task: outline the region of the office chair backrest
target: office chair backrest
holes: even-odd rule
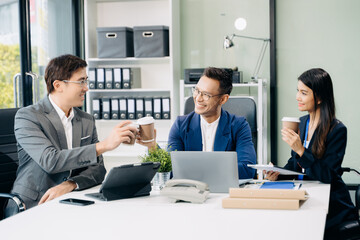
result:
[[[358,210],[359,212],[360,210],[360,184],[354,183],[346,183],[346,185],[351,197],[354,204]],[[354,173],[360,176],[360,172],[357,170],[353,168],[347,167],[342,167],[341,169],[342,173]]]
[[[11,189],[16,177],[16,173],[18,166],[18,157],[17,150],[16,141],[14,133],[14,121],[15,115],[18,109],[0,109],[0,193],[10,193]],[[0,199],[0,220],[3,215],[3,208],[5,199]]]
[[[344,221],[338,226],[337,227],[337,238],[335,239],[340,239],[349,240],[360,239],[360,226],[359,221]],[[347,183],[346,185],[348,189],[353,202],[357,210],[360,211],[360,185],[355,183],[351,184]],[[342,167],[341,169],[342,173],[352,172],[355,173],[360,176],[360,172],[355,169],[347,167]]]
[[[253,98],[252,97],[248,97],[244,96],[246,97],[230,97],[228,101],[222,106],[222,108],[232,114],[245,117],[250,126],[255,150],[257,150],[257,125],[256,108],[256,104]],[[194,102],[192,97],[190,97],[185,100],[184,110],[184,114],[188,114],[194,110]]]

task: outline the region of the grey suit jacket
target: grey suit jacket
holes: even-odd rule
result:
[[[17,176],[13,187],[12,192],[18,194],[25,202],[27,208],[37,205],[42,196],[48,189],[57,185],[69,179],[75,181],[78,185],[78,190],[82,190],[93,186],[99,184],[103,181],[106,172],[104,165],[102,156],[96,157],[96,150],[95,145],[98,141],[94,118],[90,115],[74,107],[74,118],[72,119],[73,129],[73,149],[67,149],[67,143],[64,129],[59,116],[47,97],[46,97],[37,104],[22,108],[18,111],[15,117],[15,135],[17,140],[18,146],[19,166],[17,172]]]

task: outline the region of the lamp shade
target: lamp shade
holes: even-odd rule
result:
[[[266,38],[261,38],[246,36],[233,34],[229,37],[230,36],[225,36],[223,46],[225,50],[234,46],[233,39],[235,37],[244,38],[254,40],[258,40],[263,41],[263,42],[259,56],[256,64],[252,78],[252,79],[256,81],[258,78],[258,73],[260,69],[263,58],[264,57],[267,46],[270,41],[270,39]]]
[[[224,49],[226,49],[230,48],[234,46],[234,44],[231,37],[225,36],[223,45]]]

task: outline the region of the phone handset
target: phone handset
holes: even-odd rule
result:
[[[172,180],[168,180],[165,185],[167,187],[179,186],[188,187],[194,187],[200,190],[204,191],[209,190],[208,186],[209,185],[205,183],[200,181],[188,179],[170,179]]]
[[[175,202],[180,201],[185,201],[195,203],[203,203],[208,197],[209,193],[209,189],[206,183],[194,180],[186,179],[173,179],[166,182],[165,187],[161,190],[161,194],[170,198]]]

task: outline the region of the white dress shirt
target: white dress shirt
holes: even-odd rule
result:
[[[66,116],[63,110],[61,110],[60,106],[59,108],[56,104],[51,98],[51,94],[49,94],[49,99],[54,108],[58,114],[61,120],[62,124],[63,125],[66,137],[68,149],[72,149],[72,120],[74,116],[74,112],[73,108],[71,108],[69,117],[66,117]]]
[[[220,118],[220,115],[218,119],[211,123],[209,123],[201,116],[200,115],[201,120],[201,124],[202,142],[202,150],[206,152],[212,152],[214,149],[214,142],[217,129]]]
[[[49,94],[49,99],[54,108],[58,114],[61,120],[62,124],[64,128],[66,138],[68,149],[72,149],[72,120],[74,116],[74,112],[73,108],[71,108],[69,117],[66,117],[66,116],[63,110],[59,107],[56,104],[51,98],[51,94]],[[75,190],[79,189],[79,185],[75,182],[76,186]],[[70,178],[72,173],[72,171],[71,169],[68,178]]]

